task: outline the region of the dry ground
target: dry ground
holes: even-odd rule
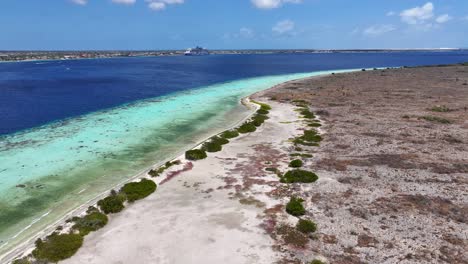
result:
[[[306,152],[315,156],[307,161],[307,167],[319,175],[320,179],[311,190],[298,186],[296,191],[306,198],[308,216],[316,221],[319,227],[318,233],[307,250],[325,257],[332,263],[468,263],[468,66],[461,66],[391,69],[341,74],[290,82],[260,94],[281,102],[290,102],[294,100],[305,100],[314,112],[318,113],[323,121],[324,140],[318,148],[307,148]]]

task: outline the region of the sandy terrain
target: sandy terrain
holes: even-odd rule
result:
[[[308,250],[324,256],[332,263],[468,263],[468,66],[463,66],[382,70],[343,74],[292,82],[263,93],[273,99],[284,102],[296,99],[307,100],[312,110],[319,113],[324,121],[324,140],[319,147],[307,151],[315,156],[307,166],[321,177],[313,192],[300,191],[307,200],[308,215],[318,223],[319,231]],[[445,106],[449,109],[431,109],[437,106]]]
[[[296,120],[298,115],[290,105],[274,103],[269,120],[255,132],[234,139],[219,152],[210,154],[207,159],[191,163],[181,158],[183,164],[173,168],[161,177],[166,178],[153,195],[128,207],[122,212],[112,216],[108,225],[102,229],[87,236],[84,245],[73,258],[62,263],[237,263],[271,263],[282,258],[283,254],[275,249],[275,243],[265,229],[266,209],[275,209],[286,201],[269,194],[279,184],[277,176],[264,171],[265,163],[288,165],[289,159],[287,154],[292,145],[288,140],[292,135],[299,134],[300,124],[288,124],[280,123]],[[296,222],[295,218],[284,215],[284,221]]]

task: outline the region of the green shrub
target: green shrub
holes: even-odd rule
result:
[[[92,212],[83,217],[75,217],[71,220],[75,223],[72,228],[78,230],[81,235],[84,236],[103,227],[107,224],[108,220],[108,218],[106,215],[99,212]]]
[[[177,160],[172,162],[170,161],[166,162],[164,166],[162,166],[157,169],[153,169],[148,172],[148,174],[152,177],[158,177],[166,170],[175,165],[179,165],[181,161]]]
[[[36,259],[55,263],[65,259],[69,258],[74,255],[83,244],[83,237],[78,234],[61,234],[53,233],[44,240],[38,239],[35,243],[36,248],[33,250],[32,254]]]
[[[12,262],[12,264],[33,264],[26,258],[20,258],[22,259],[17,259]]]
[[[308,126],[313,127],[321,127],[322,125],[318,122],[312,122],[314,123],[309,123]]]
[[[268,118],[266,115],[257,114],[252,117],[252,122],[251,120],[252,124],[253,124],[258,127],[262,125]]]
[[[193,149],[195,150],[190,150],[185,153],[185,155],[186,159],[191,160],[201,160],[207,158],[207,155],[205,151],[201,149]]]
[[[296,159],[294,160],[289,163],[289,167],[298,168],[303,166],[303,164],[302,160]]]
[[[254,132],[256,131],[256,127],[253,123],[249,122],[246,122],[237,129],[238,132],[243,134],[248,133]]]
[[[111,193],[111,195],[99,201],[98,202],[97,204],[100,208],[105,214],[116,213],[121,212],[124,208],[125,195],[118,194],[114,192]]]
[[[235,130],[231,130],[223,132],[220,136],[223,138],[229,139],[238,137],[239,136],[239,132]]]
[[[287,203],[286,208],[286,212],[291,215],[296,216],[300,216],[304,215],[306,211],[302,204],[302,203],[304,200],[300,198],[292,197],[291,197],[290,201]]]
[[[264,109],[260,109],[256,112],[258,113],[256,114],[265,115],[269,114],[269,111]]]
[[[211,142],[210,141],[203,143],[203,144],[201,148],[203,148],[201,149],[207,152],[218,152],[222,150],[222,145],[219,144],[215,142]]]
[[[317,229],[317,227],[315,223],[309,220],[300,219],[296,226],[299,231],[306,234],[308,233],[312,233],[316,231]]]
[[[436,112],[449,112],[453,110],[449,108],[444,105],[440,106],[435,106],[431,108],[431,111]]]
[[[322,137],[319,135],[318,135],[317,131],[313,130],[306,130],[305,129],[304,134],[301,138],[303,140],[309,142],[318,142],[322,141]]]
[[[217,136],[215,136],[211,138],[210,141],[221,145],[224,145],[229,143],[229,140],[228,139]]]
[[[316,259],[314,260],[309,264],[325,264],[325,263],[319,260]]]
[[[258,102],[253,100],[250,101],[260,106],[260,109],[266,110],[268,111],[272,109],[270,105],[263,103]]]
[[[450,124],[453,122],[447,119],[435,116],[423,116],[422,118],[427,121],[432,122],[434,122],[444,124]]]
[[[281,178],[281,182],[286,183],[310,183],[314,182],[318,180],[318,176],[315,173],[308,171],[297,169],[293,170],[290,170]]]
[[[303,109],[302,110],[301,108],[300,113],[304,118],[309,119],[313,119],[317,118],[315,116],[309,109],[305,108]]]
[[[145,179],[141,179],[140,182],[133,182],[125,184],[121,189],[121,193],[125,194],[129,202],[134,202],[134,201],[142,199],[148,196],[155,191],[156,191],[157,186],[155,182],[151,180]]]

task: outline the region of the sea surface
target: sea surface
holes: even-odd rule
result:
[[[453,52],[434,52],[302,54],[238,55],[217,55],[198,57],[155,57],[7,63],[0,63],[0,255],[77,207],[116,185],[143,171],[152,165],[176,156],[211,134],[220,132],[242,120],[251,112],[239,103],[241,98],[289,80],[350,69],[456,63],[468,61],[468,52]]]

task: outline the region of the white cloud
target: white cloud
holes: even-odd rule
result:
[[[168,5],[177,4],[183,4],[184,2],[184,0],[144,0],[148,3],[148,7],[153,10],[158,11],[165,9]],[[128,0],[117,0],[120,1],[130,1]]]
[[[396,30],[396,27],[392,25],[375,25],[365,29],[363,32],[364,35],[371,36],[376,36],[391,32]]]
[[[257,8],[264,9],[272,9],[277,8],[281,6],[286,3],[292,3],[297,4],[302,3],[302,0],[251,0],[251,1]]]
[[[295,23],[293,21],[286,19],[288,20],[283,20],[277,23],[272,29],[273,32],[280,35],[293,31],[295,27]]]
[[[436,18],[436,22],[441,24],[444,23],[445,23],[451,20],[452,18],[451,16],[447,14],[442,14],[444,15],[441,15]]]
[[[390,11],[386,13],[386,16],[393,16],[397,14],[393,11]]]
[[[120,4],[131,5],[135,3],[137,1],[135,0],[110,0],[114,3]]]
[[[255,34],[253,30],[249,28],[244,27],[239,30],[239,36],[243,38],[252,38],[256,35]]]
[[[71,0],[71,2],[72,2],[79,5],[86,5],[87,4],[87,0]]]
[[[424,5],[420,7],[416,7],[402,11],[400,14],[402,21],[408,24],[414,25],[419,24],[424,24],[427,20],[432,19],[434,15],[433,10],[434,12],[434,5],[430,2],[429,2]]]

